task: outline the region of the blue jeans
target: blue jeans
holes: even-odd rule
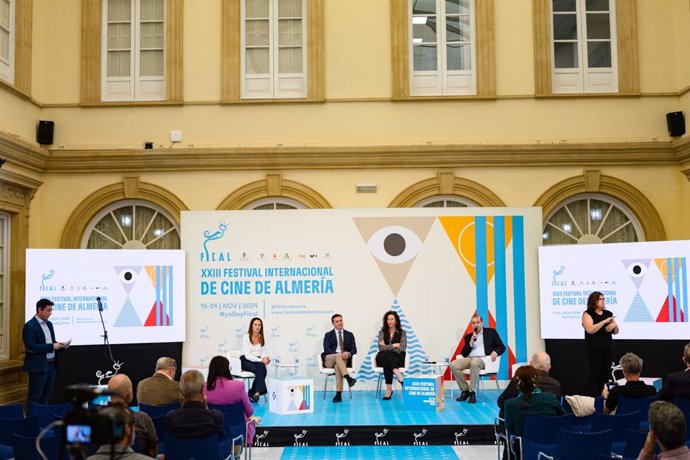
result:
[[[45,372],[28,372],[28,391],[26,407],[26,416],[30,416],[33,415],[33,403],[47,404],[48,400],[52,393],[56,375],[55,367],[52,362],[49,362]]]

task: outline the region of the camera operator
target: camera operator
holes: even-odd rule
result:
[[[627,353],[621,357],[620,362],[626,382],[624,386],[614,386],[609,390],[608,386],[605,384],[602,391],[602,395],[605,401],[604,408],[604,413],[609,414],[616,410],[619,395],[624,396],[629,399],[641,399],[650,397],[656,395],[656,390],[653,386],[645,384],[640,378],[643,362],[640,357],[632,353]]]
[[[131,447],[135,439],[135,423],[133,413],[126,406],[120,405],[111,405],[100,410],[99,414],[107,416],[111,419],[113,428],[112,438],[112,442],[107,444],[102,444],[98,450],[94,455],[89,456],[87,460],[110,460],[114,459],[139,460],[150,460],[150,457],[134,452]]]
[[[143,453],[155,459],[157,454],[158,439],[152,419],[146,412],[133,412],[135,424],[136,442],[138,446],[138,451]],[[110,379],[108,383],[108,392],[110,395],[111,405],[121,404],[119,405],[129,406],[133,397],[133,387],[130,378],[124,374],[117,374]]]

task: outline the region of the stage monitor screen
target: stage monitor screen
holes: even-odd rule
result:
[[[582,314],[586,310],[588,295],[596,290],[604,294],[606,308],[612,312],[619,327],[617,339],[686,340],[690,337],[690,327],[688,321],[688,280],[687,265],[690,254],[690,241],[668,241],[660,242],[550,246],[539,247],[540,302],[541,306],[541,336],[546,339],[584,339],[584,330],[581,323]]]
[[[70,340],[72,345],[94,345],[103,343],[103,324],[107,330],[110,344],[181,342],[185,341],[185,253],[181,250],[78,250],[28,249],[26,255],[26,296],[25,315],[27,322],[36,314],[36,301],[42,298],[50,299],[55,304],[50,319],[54,326],[57,341],[66,342]]]

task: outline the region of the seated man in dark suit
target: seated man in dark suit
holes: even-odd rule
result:
[[[224,417],[222,413],[215,409],[208,409],[205,396],[203,392],[205,380],[202,374],[196,370],[189,370],[184,373],[180,380],[180,392],[184,400],[181,408],[167,413],[165,419],[166,433],[177,438],[192,439],[201,439],[216,434],[222,437],[224,433],[223,427]]]
[[[676,396],[690,399],[690,343],[685,345],[682,359],[686,367],[685,371],[670,373],[667,377],[666,381],[659,393],[660,399],[670,401]]]
[[[331,318],[334,329],[326,333],[323,340],[323,345],[324,351],[321,355],[324,368],[335,368],[336,392],[332,402],[342,402],[343,379],[347,380],[350,387],[355,385],[356,379],[349,375],[347,368],[352,362],[352,355],[356,354],[357,350],[354,336],[351,332],[344,330],[343,320],[342,315],[336,313]]]
[[[627,353],[621,357],[620,362],[626,382],[626,384],[621,386],[615,386],[609,391],[605,384],[602,391],[602,395],[604,399],[604,413],[608,414],[614,411],[617,406],[619,396],[623,396],[629,399],[641,399],[650,397],[656,395],[656,390],[653,386],[645,384],[640,378],[643,362],[640,357],[632,353]]]
[[[485,362],[482,358],[488,356],[494,362],[506,349],[496,330],[491,328],[484,328],[481,316],[476,314],[472,317],[471,322],[473,333],[467,334],[464,338],[464,345],[461,353],[463,358],[455,360],[450,363],[450,369],[462,392],[457,401],[462,401],[469,400],[468,403],[476,403],[476,390],[480,370],[485,369]],[[468,386],[463,373],[464,369],[470,369],[470,385]]]
[[[180,401],[179,384],[174,379],[176,373],[177,367],[175,359],[168,357],[160,357],[156,363],[155,372],[153,376],[140,381],[137,387],[137,398],[138,402],[153,406],[166,406]]]

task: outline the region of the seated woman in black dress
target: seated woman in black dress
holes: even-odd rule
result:
[[[379,351],[376,357],[376,365],[383,368],[386,387],[386,391],[383,400],[390,400],[393,392],[392,387],[392,378],[394,373],[399,383],[403,385],[403,376],[398,367],[404,367],[405,360],[407,340],[405,331],[402,329],[399,316],[395,311],[391,310],[384,314],[382,328],[379,332],[378,337],[378,347]]]

